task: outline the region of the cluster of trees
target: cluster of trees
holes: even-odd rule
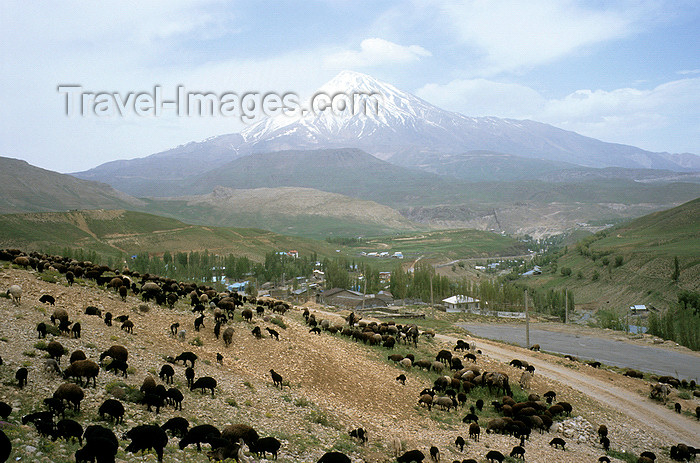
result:
[[[648,320],[648,332],[664,339],[669,339],[694,350],[700,350],[700,293],[684,290],[679,292],[678,299],[678,303],[662,314],[651,313]]]

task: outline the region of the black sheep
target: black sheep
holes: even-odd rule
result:
[[[43,294],[39,299],[39,302],[46,304],[55,305],[55,298],[52,296],[47,294]]]
[[[184,438],[181,439],[179,443],[179,448],[182,450],[189,445],[193,444],[197,444],[197,450],[201,452],[201,443],[206,443],[211,436],[216,437],[220,437],[221,435],[220,431],[215,427],[208,424],[195,426],[188,431]]]
[[[79,360],[86,360],[87,358],[86,354],[81,350],[75,350],[75,351],[71,353],[69,360],[70,364],[74,363]]]
[[[84,312],[86,315],[103,317],[102,316],[101,311],[99,308],[92,306],[87,306]],[[110,320],[111,318],[111,313],[110,315]]]
[[[317,463],[351,463],[351,459],[343,453],[335,451],[325,453],[320,459],[319,459]]]
[[[108,350],[103,352],[100,356],[100,362],[102,362],[106,357],[110,357],[114,359],[122,360],[123,362],[127,362],[128,358],[128,353],[127,349],[123,346],[119,345],[112,345]]]
[[[194,382],[190,388],[191,390],[200,389],[202,394],[204,393],[206,389],[211,389],[212,397],[214,397],[214,390],[217,384],[216,380],[213,378],[208,376],[204,376],[199,378]]]
[[[161,367],[159,374],[160,379],[166,383],[166,384],[170,384],[173,383],[174,370],[172,366],[166,364]]]
[[[59,323],[59,332],[61,333],[70,334],[70,325],[73,323],[66,319],[61,319]]]
[[[205,315],[202,313],[200,316],[195,319],[194,323],[194,327],[195,331],[199,332],[200,330],[200,328],[205,327],[204,322]]]
[[[403,385],[405,385],[407,377],[403,374],[400,374],[400,375],[396,377],[396,381],[398,381]]]
[[[491,463],[495,463],[493,462],[497,461],[500,463],[502,463],[505,458],[503,454],[497,451],[493,450],[490,450],[486,455],[486,459]]]
[[[18,386],[21,390],[27,383],[27,380],[28,372],[27,368],[23,367],[20,367],[16,372],[15,377],[18,382]]]
[[[169,388],[166,394],[166,397],[169,403],[174,406],[175,410],[182,410],[182,402],[184,398],[183,394],[176,388]]]
[[[283,377],[277,373],[272,369],[271,368],[270,372],[273,382],[274,387],[275,386],[279,386],[281,390],[283,386]]]
[[[125,320],[127,321],[123,322],[120,328],[128,333],[134,334],[133,333],[133,329],[134,325],[133,321],[129,320]]]
[[[195,376],[195,372],[193,368],[188,366],[185,370],[185,376],[187,380],[187,383],[188,387],[191,387],[194,381]]]
[[[81,425],[77,421],[70,419],[61,419],[56,425],[54,433],[52,437],[53,442],[60,437],[66,440],[70,440],[74,438],[78,440],[80,445],[83,445],[83,429]]]
[[[674,405],[675,412],[680,414],[681,412],[681,404],[677,402]]]
[[[222,354],[218,353],[216,355],[216,361],[221,365],[223,365],[223,362],[224,358]]]
[[[187,433],[189,426],[189,421],[182,417],[175,417],[170,419],[164,424],[160,427],[166,431],[170,431],[174,437],[184,437]]]
[[[562,450],[566,450],[565,449],[566,442],[562,439],[558,437],[554,437],[550,442],[549,445],[554,447],[555,448],[561,447]]]
[[[37,325],[36,330],[37,330],[39,339],[42,339],[46,337],[47,331],[47,327],[45,323],[41,322]]]
[[[192,352],[189,351],[183,352],[173,359],[177,362],[178,361],[182,361],[185,366],[186,366],[188,361],[190,362],[192,367],[194,367],[195,362],[198,358],[197,355]]]
[[[76,463],[85,462],[92,462],[96,460],[101,463],[114,463],[119,446],[117,438],[111,430],[98,425],[91,425],[85,430],[84,437],[86,441],[86,445],[75,452]]]
[[[106,371],[112,371],[115,375],[119,371],[121,372],[122,376],[126,378],[128,375],[128,367],[129,367],[127,363],[117,359],[113,359],[105,368]]]
[[[52,397],[50,397],[43,400],[44,405],[47,407],[48,411],[52,413],[52,415],[65,417],[65,405],[62,400]]]
[[[277,454],[281,446],[280,441],[273,437],[265,437],[259,439],[253,443],[250,447],[250,451],[255,454],[259,457],[265,457],[267,453],[271,454],[276,461],[277,457]]]
[[[219,339],[220,335],[221,326],[222,322],[220,321],[216,321],[214,329],[214,334],[216,339]]]
[[[268,333],[269,333],[271,337],[277,340],[279,340],[279,334],[276,330],[269,328],[265,328]]]
[[[251,332],[255,338],[260,339],[262,338],[262,335],[261,330],[259,326],[255,326],[252,330]]]
[[[176,336],[180,325],[178,322],[176,322],[172,324],[171,323],[170,330],[172,336]]]
[[[4,431],[0,430],[0,462],[6,462],[8,459],[12,450],[12,446],[11,442],[4,432]]]
[[[160,408],[164,406],[164,398],[160,395],[153,393],[145,393],[143,398],[140,403],[147,406],[147,411],[151,412],[151,407],[156,407],[156,414],[159,414]]]
[[[438,448],[434,446],[431,446],[430,450],[430,454],[431,458],[434,462],[439,462],[440,458],[440,453]]]
[[[360,427],[360,428],[355,429],[350,431],[349,434],[350,436],[358,439],[362,444],[366,443],[368,439],[367,438],[365,429],[364,429]]]
[[[461,452],[463,452],[464,448],[464,447],[466,443],[463,437],[462,436],[458,436],[455,441],[455,445],[457,449]]]
[[[608,437],[601,437],[600,439],[600,443],[601,443],[604,450],[607,451],[609,450],[610,446],[610,441]]]
[[[167,433],[157,425],[138,425],[131,429],[125,434],[126,438],[131,439],[131,443],[125,448],[125,452],[135,453],[151,449],[155,451],[158,458],[158,462],[162,463],[163,459],[163,451],[168,441]]]
[[[112,316],[111,312],[107,312],[104,317],[104,323],[108,326],[112,326]]]
[[[72,327],[70,332],[71,336],[72,337],[77,339],[81,337],[81,325],[79,322],[75,322]]]
[[[514,446],[510,454],[510,457],[516,458],[524,460],[525,449],[521,446]]]
[[[123,422],[123,418],[125,411],[123,404],[119,401],[115,399],[106,399],[99,408],[98,412],[101,419],[104,419],[104,414],[109,415],[110,420],[114,420],[116,425]]]
[[[425,457],[425,455],[419,450],[411,450],[406,452],[402,455],[396,458],[398,463],[408,463],[413,462],[422,463]],[[350,461],[348,458],[348,462]]]
[[[42,411],[40,412],[36,412],[25,415],[22,417],[21,421],[23,425],[27,425],[29,423],[34,423],[37,421],[44,420],[53,421],[53,413],[49,411]]]
[[[12,411],[12,407],[8,404],[4,402],[0,401],[0,416],[3,420],[7,420],[8,416],[10,415]]]

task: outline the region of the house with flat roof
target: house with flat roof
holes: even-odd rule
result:
[[[474,312],[480,310],[480,301],[471,297],[463,295],[457,295],[441,300],[445,308],[446,312]]]

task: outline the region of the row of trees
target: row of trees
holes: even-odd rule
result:
[[[648,332],[664,339],[669,339],[694,350],[700,350],[700,293],[685,290],[679,292],[678,299],[678,303],[662,314],[650,313],[648,321]]]

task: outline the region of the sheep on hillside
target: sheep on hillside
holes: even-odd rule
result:
[[[20,305],[22,293],[22,288],[18,285],[11,285],[7,291],[6,293],[11,299],[14,304],[18,306]]]

